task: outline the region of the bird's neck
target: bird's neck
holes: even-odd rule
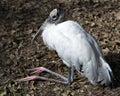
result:
[[[50,20],[46,19],[42,26],[43,30],[46,30],[44,29],[57,25],[54,23],[50,22],[48,21]]]

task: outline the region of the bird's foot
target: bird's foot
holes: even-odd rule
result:
[[[32,72],[30,74],[40,73],[47,70],[46,68],[42,67],[35,67],[37,68],[27,69],[27,71]]]
[[[34,76],[29,76],[24,78],[18,79],[16,81],[21,82],[24,81],[22,82],[26,81],[29,81],[34,80],[39,78],[39,76],[36,76],[32,75]]]
[[[45,80],[47,79],[45,77],[35,76],[37,75],[33,75],[31,76],[30,76],[23,78],[15,80],[20,82],[23,81],[28,81],[40,79],[42,80],[46,79]],[[46,68],[42,67],[35,67],[37,68],[28,69],[26,70],[30,72],[30,74],[40,73],[47,70]]]

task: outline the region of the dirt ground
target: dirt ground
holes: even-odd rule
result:
[[[112,0],[111,1],[107,0],[93,0],[1,0],[0,3],[0,96],[120,96],[120,0]],[[117,88],[111,89],[107,87],[103,89],[101,86],[94,86],[90,84],[86,78],[82,76],[75,72],[75,79],[72,84],[67,86],[51,82],[41,81],[36,81],[24,82],[20,83],[15,81],[16,79],[25,77],[31,75],[25,70],[27,69],[42,66],[46,67],[56,72],[63,74],[67,77],[67,67],[62,63],[60,59],[54,51],[49,51],[47,47],[43,43],[42,38],[39,36],[33,47],[30,46],[32,37],[47,17],[50,11],[57,7],[59,7],[65,10],[65,20],[69,20],[69,19],[77,21],[81,25],[85,28],[85,30],[89,32],[95,37],[101,48],[106,60],[111,67],[115,76],[117,83]],[[47,73],[41,73],[41,75],[48,77],[55,78]]]

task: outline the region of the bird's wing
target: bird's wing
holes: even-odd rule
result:
[[[99,49],[99,47],[93,37],[86,32],[79,24],[73,21],[66,21],[68,22],[64,22],[64,24],[62,25],[63,30],[60,31],[63,36],[65,36],[62,38],[68,38],[68,40],[66,40],[66,43],[70,42],[69,43],[69,47],[63,50],[67,50],[69,52],[64,51],[61,56],[61,58],[64,53],[65,55],[70,59],[68,60],[72,62],[73,63],[77,63],[73,65],[78,67],[76,69],[80,70],[80,65],[83,64],[83,67],[84,73],[89,79],[90,80],[92,81],[97,80],[97,74],[98,76],[97,69],[97,68],[99,64],[98,60],[99,56],[100,53],[98,47]],[[67,59],[64,58],[63,59],[67,62]],[[70,54],[68,55],[65,54]]]
[[[56,34],[54,31],[54,35],[57,34],[55,37],[56,38],[55,42],[56,48],[55,50],[62,54],[61,57],[63,54],[61,53],[64,53],[64,55],[66,51],[66,54],[69,54],[68,56],[70,55],[71,57],[71,54],[68,53],[73,53],[72,56],[77,57],[77,58],[82,56],[84,59],[85,57],[86,56],[86,59],[91,57],[90,52],[94,52],[94,49],[93,49],[91,44],[90,44],[89,37],[87,36],[87,32],[77,23],[73,21],[68,21],[58,24],[58,26],[56,28],[57,32],[56,30]],[[92,43],[93,42],[91,38],[91,43]],[[61,49],[61,51],[57,50],[60,49]],[[95,46],[94,43],[93,46]],[[87,54],[87,57],[86,55],[84,54]]]
[[[99,46],[94,37],[93,37],[88,33],[87,32],[88,40],[90,43],[93,48],[94,46],[94,50],[95,48],[96,50],[99,54],[99,55],[103,57],[102,54],[101,50]]]
[[[81,42],[83,42],[79,40],[81,40],[82,37],[82,40],[83,40],[89,44],[94,50],[94,52],[95,50],[97,54],[98,52],[98,55],[102,56],[102,53],[100,48],[98,44],[94,38],[87,32],[84,30],[82,26],[81,26],[76,22],[70,20],[62,23],[60,23],[60,28],[64,28],[60,31],[62,33],[59,33],[63,35],[70,40],[75,40],[80,43]]]

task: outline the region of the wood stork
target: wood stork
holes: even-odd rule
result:
[[[48,17],[43,24],[39,29],[35,35],[32,40],[32,44],[40,33],[43,35],[41,35],[45,44],[46,45],[47,45],[49,49],[52,49],[56,51],[58,55],[62,60],[65,65],[67,65],[68,69],[68,78],[50,70],[44,67],[39,67],[31,69],[28,70],[32,73],[32,74],[45,71],[59,77],[63,79],[63,81],[52,79],[35,75],[30,76],[20,79],[16,80],[19,81],[26,81],[38,79],[43,80],[53,81],[59,83],[65,84],[69,84],[73,81],[74,75],[74,69],[75,69],[81,74],[85,75],[88,79],[90,83],[94,85],[98,83],[102,85],[108,85],[112,83],[113,74],[111,69],[110,67],[103,57],[101,50],[95,39],[78,24],[77,22],[70,20],[62,22],[61,21],[63,16],[63,12],[61,9],[55,8],[57,9],[52,10],[49,15]]]

